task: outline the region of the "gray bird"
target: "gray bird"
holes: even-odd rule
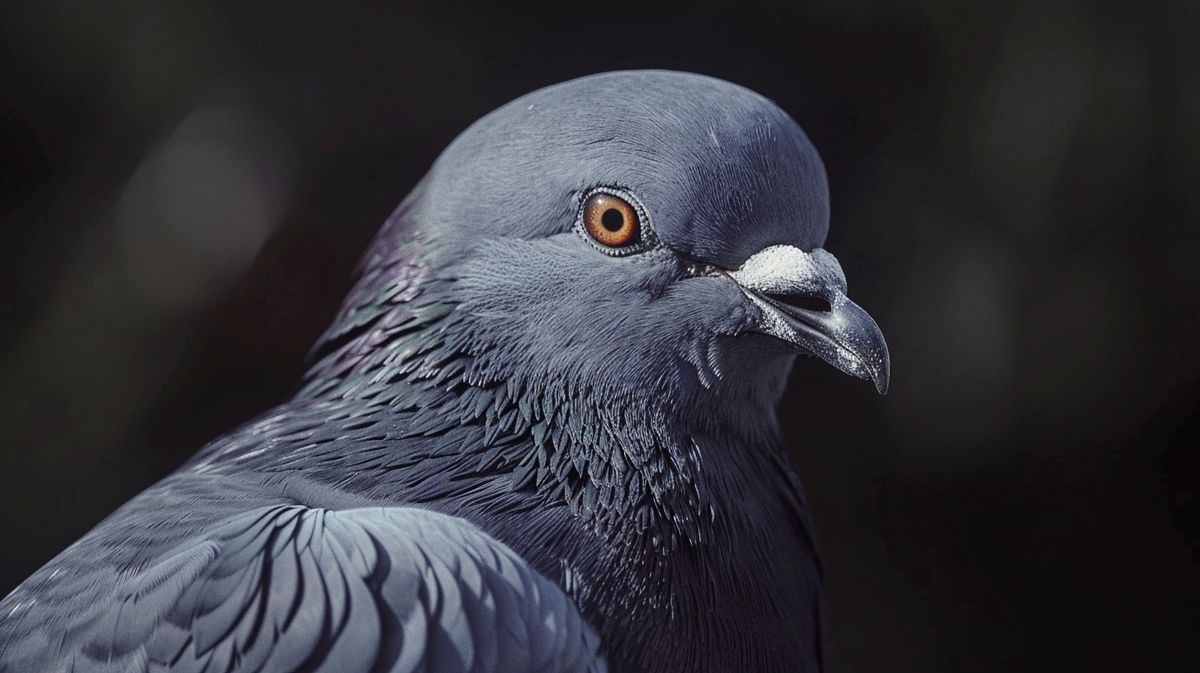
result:
[[[205,447],[183,467],[126,504],[28,579],[0,603],[1,671],[527,672],[815,671],[820,669],[819,567],[803,494],[781,448],[775,410],[796,354],[810,354],[885,391],[890,373],[887,349],[875,321],[846,297],[846,282],[835,258],[820,248],[828,229],[827,182],[822,162],[800,127],[774,103],[744,88],[698,75],[643,70],[591,76],[533,92],[485,116],[457,138],[383,226],[365,255],[360,277],[332,325],[314,348],[312,365],[296,397]]]

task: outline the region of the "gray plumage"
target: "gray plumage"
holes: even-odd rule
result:
[[[681,73],[631,72],[592,76],[532,93],[486,116],[459,137],[383,226],[364,259],[360,279],[315,351],[298,396],[202,449],[191,461],[120,509],[0,602],[0,670],[391,671],[819,671],[819,568],[800,487],[780,449],[774,411],[795,355],[803,351],[886,389],[888,356],[875,322],[845,297],[845,278],[833,257],[819,248],[828,228],[828,200],[821,160],[796,123],[767,99],[725,82]],[[599,244],[581,224],[581,204],[598,189],[624,196],[644,218],[636,243],[618,249]]]

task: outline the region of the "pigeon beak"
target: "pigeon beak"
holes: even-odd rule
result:
[[[764,249],[753,255],[738,269],[728,273],[760,312],[757,330],[785,341],[816,356],[845,373],[873,382],[881,395],[887,392],[890,375],[890,360],[887,345],[878,326],[868,313],[847,298],[845,276],[835,257],[821,248],[808,253],[794,246],[775,245]]]

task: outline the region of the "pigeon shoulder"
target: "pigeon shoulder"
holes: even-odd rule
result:
[[[189,509],[206,512],[193,520],[165,501],[171,494],[148,492],[118,513],[122,525],[102,525],[0,602],[0,671],[113,670],[346,671],[604,671],[598,638],[563,592],[504,545],[460,518],[411,507],[370,507],[336,510],[279,503],[246,509],[235,496],[225,512],[209,503]],[[170,517],[149,517],[142,507],[172,511]]]

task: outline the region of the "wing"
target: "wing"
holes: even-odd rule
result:
[[[65,643],[78,643],[71,670],[272,672],[311,671],[346,673],[387,671],[444,673],[604,671],[598,639],[560,589],[525,564],[512,550],[461,519],[414,508],[381,508],[334,511],[296,506],[271,506],[240,514],[189,540],[120,585],[110,606],[85,612],[69,629]],[[1,668],[34,670],[9,660]]]

